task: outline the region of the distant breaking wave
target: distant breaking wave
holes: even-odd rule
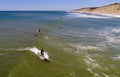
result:
[[[69,13],[68,17],[69,16],[76,17],[89,18],[120,18],[120,16],[116,15],[112,15],[102,14],[98,14],[86,13],[82,12],[84,13],[80,12],[82,13]]]

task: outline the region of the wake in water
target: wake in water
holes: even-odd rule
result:
[[[39,48],[33,47],[28,47],[26,48],[14,49],[15,48],[5,49],[0,48],[0,50],[11,51],[15,51],[13,50],[17,51],[15,50],[20,51],[22,51],[27,50],[32,52],[41,59],[47,61],[51,60],[49,58],[49,56],[47,52],[43,52],[43,56],[41,53],[41,50],[37,49]]]

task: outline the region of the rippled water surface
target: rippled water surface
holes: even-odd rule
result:
[[[7,11],[1,11],[0,14],[0,77],[120,77],[120,65],[119,67],[120,61],[120,18],[118,17],[111,16],[97,15],[85,13],[73,13],[61,11],[16,11],[11,11],[13,12]],[[37,56],[29,50],[33,48],[34,47],[35,47],[39,49],[44,49],[48,53],[50,58],[50,62],[47,62],[43,61]],[[40,28],[40,33],[39,31]]]

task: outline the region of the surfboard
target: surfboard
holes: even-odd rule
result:
[[[48,56],[47,52],[42,53],[45,55],[41,55],[41,53],[40,53],[37,55],[41,58],[39,59],[45,60],[49,60],[49,54]]]

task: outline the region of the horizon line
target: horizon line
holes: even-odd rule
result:
[[[0,10],[1,11],[70,11],[68,10]]]

